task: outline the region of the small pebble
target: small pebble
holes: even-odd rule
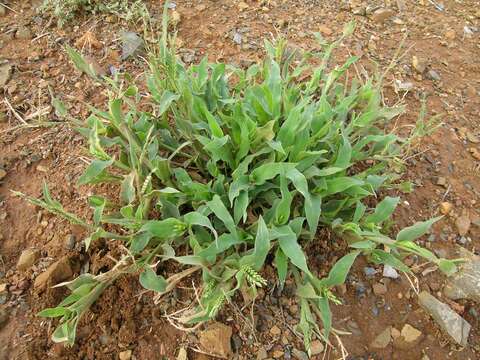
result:
[[[356,296],[360,298],[364,296],[365,296],[366,290],[366,288],[363,283],[359,282],[355,284],[355,290]]]
[[[374,283],[372,287],[374,294],[378,296],[380,295],[384,295],[387,293],[387,289],[386,285],[385,285],[381,283]]]
[[[434,70],[432,69],[427,72],[427,78],[428,78],[434,81],[439,81],[441,80],[441,76]]]
[[[73,250],[75,246],[76,242],[76,237],[72,234],[70,234],[66,236],[65,241],[65,248],[68,250]]]
[[[383,276],[386,277],[394,279],[398,278],[399,276],[398,272],[392,267],[389,265],[384,265]]]
[[[268,358],[268,354],[265,348],[261,347],[257,352],[256,360],[263,360]]]
[[[318,340],[313,340],[310,346],[310,352],[312,356],[314,356],[319,354],[323,352],[324,348],[324,346],[322,342]]]
[[[364,267],[364,272],[367,277],[371,277],[374,276],[377,272],[374,268],[370,267]]]
[[[239,45],[242,43],[242,35],[240,33],[236,32],[235,33],[233,37],[233,42]]]

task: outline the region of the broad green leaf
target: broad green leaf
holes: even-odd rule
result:
[[[202,226],[208,228],[213,234],[216,240],[218,236],[216,231],[212,225],[208,217],[202,214],[197,211],[194,212],[191,212],[184,215],[184,220],[186,224],[190,226],[195,225]]]
[[[359,223],[362,218],[364,215],[366,208],[366,207],[361,201],[357,201],[355,210],[352,221],[355,223]]]
[[[263,184],[267,181],[272,179],[281,174],[284,174],[295,167],[296,164],[292,163],[280,163],[268,163],[261,165],[253,170],[250,176],[250,180],[258,186]]]
[[[135,97],[138,93],[138,87],[134,85],[130,85],[123,93],[123,96],[131,97]]]
[[[259,271],[263,267],[266,257],[270,250],[270,239],[269,232],[265,223],[261,215],[257,223],[257,230],[253,252],[252,254],[242,258],[242,264],[249,264],[254,270]]]
[[[289,222],[289,226],[297,236],[298,237],[300,237],[305,219],[304,217],[296,217]]]
[[[249,204],[250,199],[247,191],[242,191],[238,197],[236,198],[234,206],[234,218],[235,224],[238,224],[241,219],[244,223],[247,219],[247,208]]]
[[[228,135],[221,137],[215,137],[211,139],[198,135],[197,138],[204,146],[204,149],[210,153],[212,157],[212,161],[215,162],[222,160],[231,166],[233,166],[233,158],[231,150],[230,138]],[[215,176],[217,174],[211,174]]]
[[[305,209],[305,216],[310,229],[310,233],[314,236],[316,232],[319,220],[321,213],[321,195],[316,195],[310,194],[307,181],[304,175],[296,169],[291,169],[285,174],[292,182],[297,190],[304,196],[305,200],[304,211]]]
[[[170,218],[163,220],[152,220],[147,222],[142,226],[141,231],[147,232],[160,239],[166,239],[181,236],[184,232],[186,228],[185,224],[179,220],[174,218]]]
[[[159,117],[163,115],[168,109],[172,103],[180,98],[180,95],[176,94],[173,93],[167,90],[165,91],[164,91],[161,97],[158,101],[158,107],[156,110],[157,114]]]
[[[80,53],[73,48],[66,44],[65,48],[67,53],[69,57],[72,61],[77,69],[82,72],[93,78],[96,78],[97,76],[93,66],[86,61]]]
[[[51,103],[55,110],[55,115],[60,118],[65,118],[68,114],[68,110],[64,103],[60,100],[57,98],[52,96],[52,98]]]
[[[231,247],[238,244],[243,242],[231,234],[225,233],[218,237],[218,241],[212,242],[207,248],[199,252],[196,256],[200,259],[205,259],[208,261],[214,260],[215,256],[225,251]]]
[[[359,186],[364,184],[363,181],[354,177],[338,177],[326,180],[327,190],[323,191],[322,194],[324,197],[327,196],[342,192],[354,186]]]
[[[120,196],[123,203],[129,204],[135,201],[135,188],[134,184],[135,176],[135,172],[132,172],[128,175],[124,176],[124,179],[121,184]]]
[[[274,263],[277,269],[277,273],[279,278],[279,284],[280,288],[283,288],[287,276],[288,264],[288,259],[280,247],[276,250],[275,254]]]
[[[298,130],[301,123],[303,122],[302,113],[305,104],[299,104],[290,110],[286,119],[283,123],[278,133],[277,138],[281,143],[284,148],[287,148],[294,143],[295,138],[295,134]]]
[[[174,260],[181,264],[188,265],[198,266],[197,265],[203,266],[204,264],[204,260],[199,256],[178,256],[173,258],[173,260]]]
[[[356,26],[355,21],[351,21],[345,25],[343,29],[343,36],[346,37],[347,37],[353,34],[354,31]]]
[[[278,242],[280,247],[285,255],[289,258],[291,262],[306,274],[310,275],[310,272],[308,268],[305,255],[300,245],[298,244],[296,235],[289,226],[284,226],[275,229],[279,232]]]
[[[113,164],[114,160],[102,161],[104,160],[93,160],[92,162],[87,168],[84,173],[78,180],[78,185],[83,185],[88,184],[93,182],[103,173],[105,169]]]
[[[152,290],[156,292],[161,293],[165,292],[166,288],[168,284],[166,280],[161,276],[157,275],[150,267],[146,267],[144,271],[140,275],[139,279],[140,283],[145,289]]]
[[[311,283],[307,283],[303,284],[300,284],[297,289],[296,293],[298,297],[309,299],[317,299],[321,298],[319,297]]]
[[[281,142],[273,140],[269,141],[266,143],[274,150],[283,155],[287,155],[286,154],[285,150],[284,150]]]
[[[232,217],[219,196],[218,195],[214,195],[213,199],[206,204],[218,218],[223,222],[225,226],[232,234],[236,236],[237,232],[236,226],[234,221]]]
[[[71,281],[64,283],[58,284],[55,286],[65,286],[72,291],[73,291],[85,284],[96,284],[97,282],[94,277],[94,275],[87,273],[85,273],[78,276],[78,277]]]
[[[344,170],[346,168],[333,166],[334,167],[329,167],[321,169],[316,169],[318,168],[313,169],[313,175],[320,177],[323,177],[332,175],[340,172]]]
[[[300,321],[298,325],[299,329],[302,331],[303,335],[304,345],[310,356],[311,341],[313,332],[312,328],[315,323],[315,319],[312,314],[310,309],[309,300],[302,298],[300,300]]]
[[[349,246],[356,249],[369,250],[373,250],[378,245],[374,242],[369,240],[366,240],[362,241],[358,241],[350,244]]]
[[[66,307],[75,303],[80,302],[80,300],[89,296],[91,292],[98,284],[95,282],[90,282],[92,283],[87,283],[83,284],[78,287],[57,306],[57,308],[60,307]]]
[[[122,124],[124,124],[124,116],[122,110],[122,99],[114,99],[109,102],[109,110],[110,118],[117,129],[121,128]],[[135,144],[133,144],[133,139],[131,138],[130,137],[129,142],[130,147],[131,147]]]
[[[60,343],[65,342],[71,345],[73,345],[75,337],[76,329],[76,322],[68,321],[63,323],[62,323],[57,327],[52,335],[52,341],[56,343]]]
[[[435,262],[438,260],[436,256],[430,251],[424,248],[423,248],[412,241],[402,240],[404,241],[396,241],[394,244],[395,247],[399,248],[418,255],[430,261]]]
[[[217,120],[208,110],[205,104],[203,104],[202,110],[205,117],[206,117],[210,130],[211,134],[215,137],[220,138],[224,137],[224,134]]]
[[[404,193],[412,193],[414,189],[414,185],[412,182],[408,181],[401,182],[403,183],[398,184],[398,189]]]
[[[271,120],[264,125],[255,129],[255,136],[252,143],[252,147],[256,147],[265,143],[273,140],[275,136],[275,132],[273,129],[275,125],[275,121]]]
[[[352,154],[352,148],[350,143],[348,139],[344,134],[343,137],[343,142],[341,146],[339,148],[336,160],[334,164],[334,167],[340,168],[344,168],[344,169],[350,166],[350,162]]]
[[[324,336],[328,339],[331,330],[332,322],[332,315],[331,310],[329,305],[329,301],[327,297],[323,297],[318,300],[318,304],[324,329]]]
[[[399,259],[390,253],[388,253],[384,251],[379,249],[374,249],[371,254],[372,260],[376,262],[376,263],[380,263],[388,265],[400,271],[402,271],[410,274],[411,270]]]
[[[233,205],[233,203],[236,197],[239,196],[241,191],[244,190],[248,190],[249,186],[250,186],[247,175],[242,175],[232,182],[231,183],[229,189],[229,193],[228,193],[230,204]]]
[[[310,197],[307,181],[304,175],[297,170],[298,169],[293,168],[286,172],[286,177],[291,180],[296,189],[306,198]]]
[[[345,283],[346,279],[351,267],[356,259],[360,252],[358,251],[354,251],[344,256],[336,262],[329,272],[327,279],[322,279],[321,283],[323,286],[330,287],[336,286]]]
[[[292,195],[288,189],[287,179],[284,177],[280,177],[280,182],[281,198],[277,205],[275,209],[275,216],[276,224],[282,225],[286,223],[290,217],[291,204],[293,199]]]
[[[440,259],[438,262],[439,269],[445,274],[448,276],[450,276],[454,274],[458,271],[458,269],[454,261],[449,260],[445,259]]]
[[[375,209],[373,214],[368,215],[365,219],[365,223],[370,223],[379,224],[388,219],[393,213],[400,200],[400,197],[388,197],[388,196],[378,204]]]
[[[441,215],[440,217],[436,217],[426,221],[418,222],[411,226],[403,229],[397,234],[396,241],[412,241],[422,236],[427,233],[432,225],[433,224],[442,218]]]
[[[37,314],[37,316],[44,317],[52,318],[64,316],[69,314],[70,312],[67,308],[59,306],[58,307],[52,308],[48,308],[41,311]]]
[[[107,202],[106,199],[100,196],[90,196],[88,200],[90,205],[94,210],[93,220],[95,225],[98,226],[101,222],[103,217],[103,213]]]
[[[130,246],[130,250],[133,254],[137,254],[144,250],[145,248],[148,244],[152,237],[152,234],[148,232],[143,232],[133,236]]]

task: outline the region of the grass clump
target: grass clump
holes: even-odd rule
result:
[[[228,303],[240,288],[254,292],[268,282],[261,274],[265,264],[272,263],[277,272],[274,286],[283,287],[287,277],[293,277],[301,310],[299,326],[307,349],[314,337],[327,340],[333,328],[329,302],[339,302],[331,290],[344,282],[355,259],[362,254],[375,264],[387,264],[405,273],[412,272],[401,260],[408,254],[415,254],[438,265],[445,273],[455,272],[455,262],[439,258],[413,241],[426,233],[437,218],[415,224],[402,230],[393,239],[383,231],[400,199],[386,196],[374,209],[366,205],[383,190],[398,187],[398,175],[394,172],[411,140],[383,130],[388,122],[403,111],[402,107],[387,107],[382,104],[381,82],[347,77],[348,70],[357,59],[353,57],[331,71],[327,65],[332,51],[353,29],[352,24],[346,27],[342,37],[333,44],[323,44],[320,53],[308,53],[299,61],[282,40],[274,44],[266,41],[266,58],[245,70],[221,63],[209,63],[206,58],[198,64],[187,67],[177,57],[167,35],[167,20],[165,16],[159,52],[151,57],[147,79],[148,91],[141,93],[127,78],[104,79],[110,86],[111,99],[106,110],[94,109],[86,121],[81,122],[79,131],[87,137],[92,161],[79,180],[79,185],[109,182],[118,189],[118,200],[92,195],[93,221],[86,221],[66,212],[50,195],[46,186],[43,200],[29,198],[32,202],[87,228],[92,232],[85,245],[102,238],[121,240],[125,246],[124,255],[113,269],[101,275],[85,274],[66,284],[72,292],[60,305],[39,314],[48,317],[60,317],[60,323],[53,335],[53,341],[73,344],[78,320],[107,286],[123,273],[139,273],[140,285],[161,295],[168,293],[180,280],[196,271],[201,271],[202,286],[199,291],[197,304],[175,319],[184,326],[194,325],[214,318],[224,303]],[[316,237],[319,228],[331,232],[334,240],[352,249],[321,278],[309,266],[305,249]],[[167,278],[157,264],[174,261],[186,269]],[[76,52],[69,50],[76,65],[91,75],[96,76]],[[317,58],[321,65],[311,66],[311,57]]]
[[[39,12],[52,14],[57,20],[58,27],[61,27],[72,20],[73,20],[83,12],[97,14],[95,13],[113,14],[127,21],[137,21],[148,15],[148,10],[143,0],[63,0],[44,0],[39,8]]]

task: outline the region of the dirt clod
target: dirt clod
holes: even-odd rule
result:
[[[206,329],[199,334],[199,341],[202,349],[208,353],[224,358],[228,358],[231,354],[231,344],[232,328],[219,322],[215,322],[210,324]]]
[[[323,343],[319,340],[316,340],[312,341],[310,348],[311,355],[313,356],[318,355],[324,351],[324,347]]]
[[[0,329],[2,329],[7,323],[9,319],[9,314],[8,309],[4,308],[1,308],[0,311]]]
[[[377,10],[372,14],[372,18],[375,22],[379,23],[382,23],[391,18],[395,13],[393,10],[384,8],[381,8]]]
[[[456,38],[456,34],[455,30],[451,29],[450,29],[445,32],[445,38],[447,38],[449,40],[454,40]]]
[[[370,347],[374,349],[382,349],[386,347],[387,347],[391,340],[391,330],[393,329],[389,326],[377,336],[371,344]]]
[[[422,74],[425,72],[426,68],[426,64],[420,60],[417,56],[412,56],[412,65],[415,70],[417,73]]]
[[[44,290],[47,286],[56,284],[59,282],[64,281],[70,278],[73,274],[68,258],[64,257],[56,262],[49,266],[47,270],[36,277],[34,284],[34,289],[38,291]]]
[[[275,359],[279,359],[284,357],[285,353],[284,351],[280,350],[274,350],[272,354],[272,357]]]
[[[374,294],[378,296],[383,295],[385,295],[387,292],[387,288],[385,284],[379,283],[374,283],[372,287]]]
[[[27,249],[23,251],[22,252],[17,262],[17,270],[22,271],[29,269],[38,260],[40,256],[40,252],[36,249]]]
[[[461,236],[463,236],[467,234],[469,230],[471,225],[471,221],[468,215],[462,215],[456,219],[455,223],[457,230],[458,234]]]
[[[476,160],[480,160],[480,150],[476,149],[478,148],[470,148],[469,150],[472,155]]]
[[[409,324],[405,324],[400,333],[400,336],[394,339],[394,347],[401,349],[410,349],[416,346],[421,341],[423,337],[423,333]]]
[[[268,358],[268,354],[264,347],[261,347],[257,352],[256,359],[259,360],[263,360]]]
[[[281,330],[278,326],[274,325],[270,330],[270,334],[275,337],[280,335],[281,334]]]
[[[132,350],[127,350],[119,353],[119,360],[130,360],[132,356]]]
[[[449,202],[442,202],[440,205],[440,212],[444,215],[446,215],[450,213],[450,212],[453,208],[453,204],[452,204]]]
[[[441,80],[441,76],[440,75],[436,70],[430,69],[427,73],[427,77],[431,80],[435,81],[439,81]]]
[[[333,30],[330,28],[324,25],[320,25],[319,28],[319,32],[323,34],[324,35],[329,36],[333,34]]]
[[[0,66],[0,89],[5,87],[5,86],[8,82],[10,78],[12,66],[9,64],[5,64]]]
[[[185,348],[181,347],[179,350],[179,351],[176,358],[178,360],[188,360],[187,352]]]
[[[28,27],[22,26],[16,32],[16,38],[22,40],[29,40],[33,37],[32,36],[30,29]]]

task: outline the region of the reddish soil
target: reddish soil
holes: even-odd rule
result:
[[[56,304],[66,295],[63,289],[34,290],[33,283],[37,275],[57,259],[65,258],[76,275],[86,266],[96,273],[111,267],[116,253],[114,244],[103,242],[85,254],[80,245],[86,234],[63,220],[42,211],[12,195],[11,189],[39,197],[43,181],[48,183],[52,193],[69,210],[87,219],[92,215],[85,201],[91,189],[74,185],[86,165],[83,138],[65,124],[58,122],[50,105],[48,86],[60,98],[69,104],[71,113],[82,120],[89,114],[84,102],[102,106],[106,97],[96,85],[73,69],[62,48],[64,44],[74,45],[86,31],[91,31],[101,44],[100,48],[83,49],[103,68],[121,66],[135,75],[141,75],[145,65],[139,60],[120,61],[119,33],[124,28],[143,34],[141,25],[127,24],[111,16],[80,17],[60,30],[47,17],[36,14],[36,2],[6,0],[6,14],[0,17],[0,59],[12,65],[12,75],[2,91],[0,114],[0,168],[7,172],[0,182],[0,283],[8,283],[8,290],[0,294],[1,308],[9,317],[0,330],[0,359],[117,359],[120,352],[130,349],[135,359],[174,359],[181,347],[188,348],[189,359],[206,357],[195,351],[196,334],[178,331],[165,320],[164,314],[186,306],[193,295],[191,279],[160,305],[153,305],[151,293],[144,293],[135,276],[123,278],[105,292],[81,321],[77,343],[69,349],[50,341],[55,322],[35,317],[39,310]],[[480,2],[443,0],[444,11],[439,11],[430,1],[341,1],[297,0],[256,1],[214,0],[190,1],[177,0],[176,11],[182,16],[178,25],[180,54],[194,54],[195,62],[207,53],[210,58],[244,65],[261,58],[263,39],[283,35],[295,46],[310,49],[317,48],[312,33],[319,31],[328,40],[336,39],[345,23],[355,18],[358,26],[355,34],[338,52],[340,60],[351,53],[361,56],[365,69],[386,68],[404,37],[403,51],[410,50],[396,62],[394,70],[387,75],[386,103],[394,103],[404,95],[394,92],[394,80],[412,83],[413,88],[404,98],[407,111],[398,121],[398,126],[413,125],[420,110],[422,96],[427,96],[428,114],[441,114],[443,124],[436,132],[422,139],[405,163],[405,177],[415,184],[414,192],[403,196],[404,201],[395,214],[395,229],[439,214],[440,202],[450,202],[454,209],[437,224],[431,236],[419,242],[446,257],[455,257],[458,242],[474,253],[480,248],[479,180],[480,158],[480,61]],[[363,269],[366,263],[362,258],[356,265],[345,287],[336,293],[345,304],[334,308],[334,327],[353,333],[340,337],[351,359],[480,359],[479,305],[466,301],[451,304],[472,326],[468,347],[461,349],[454,346],[420,308],[407,280],[403,278],[387,282],[388,293],[379,297],[372,293],[370,286],[382,280],[381,273],[366,279]],[[260,348],[264,348],[271,357],[290,358],[292,349],[303,349],[302,342],[292,331],[300,313],[288,285],[281,295],[267,288],[257,301],[254,311],[255,332],[249,327],[250,309],[245,309],[240,317],[241,301],[225,308],[217,320],[232,327],[237,359],[255,359]],[[419,344],[411,349],[398,349],[390,345],[380,350],[370,350],[369,345],[388,325],[400,329],[407,323],[420,330],[424,336]],[[312,268],[320,272],[329,271],[327,265],[342,252],[321,239],[311,253],[322,254],[309,258]],[[428,290],[440,297],[445,278],[437,271],[422,275],[423,267],[418,269],[419,288]],[[41,258],[31,269],[22,272],[15,269],[21,251],[29,247],[41,249]],[[371,15],[356,15],[368,5],[367,11],[376,5],[393,9],[393,17],[376,23]],[[461,239],[454,222],[463,214],[473,221],[468,234]],[[318,359],[341,359],[338,345],[334,343]],[[148,3],[152,19],[161,19],[161,1],[152,1]],[[427,66],[422,75],[412,67],[412,55]],[[29,125],[25,127],[7,106],[7,101]],[[242,34],[242,45],[235,44],[232,39],[235,30]],[[23,39],[14,34],[25,27],[31,33]],[[66,246],[69,235],[75,235],[76,245],[71,249]],[[271,329],[276,324],[281,330],[280,336],[272,336]],[[358,282],[365,286],[365,295],[358,296]],[[269,278],[274,269],[267,268],[264,275]]]

